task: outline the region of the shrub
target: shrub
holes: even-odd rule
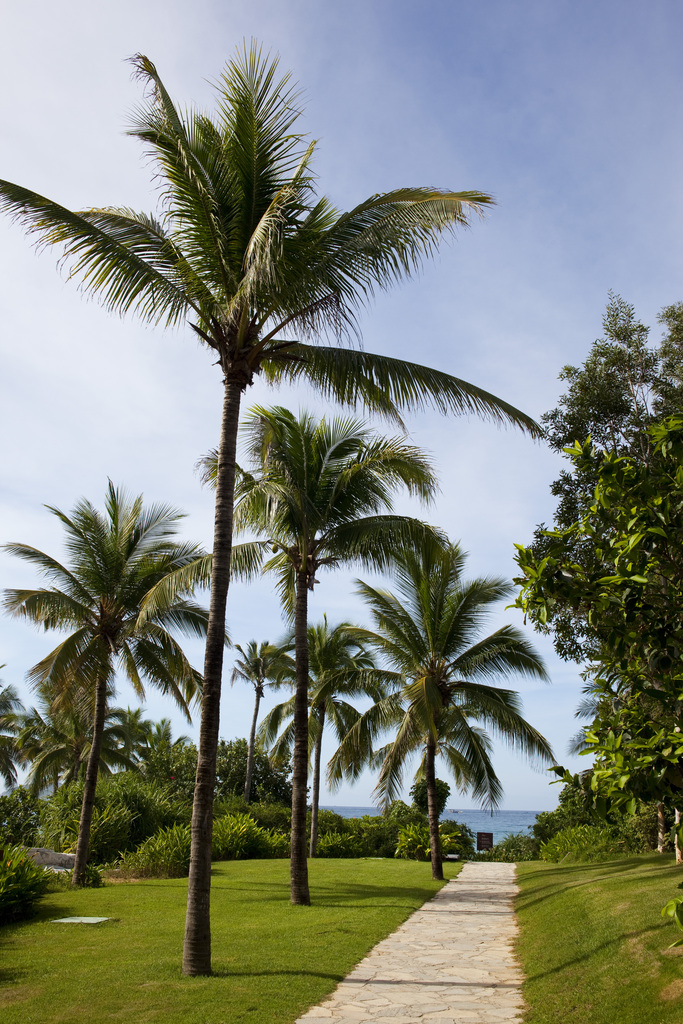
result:
[[[521,833],[513,833],[506,836],[490,850],[481,852],[475,855],[477,860],[513,863],[538,859],[539,853],[539,844],[532,835]]]
[[[396,857],[406,859],[427,860],[430,856],[430,839],[428,825],[408,825],[400,829],[395,853]],[[441,851],[443,856],[450,854],[463,854],[467,845],[459,832],[445,830],[440,825],[439,832],[441,843]]]
[[[364,816],[356,819],[345,819],[346,830],[352,833],[359,842],[360,856],[393,857],[397,845],[400,826],[397,821],[391,821],[383,817]]]
[[[554,835],[548,842],[540,844],[539,853],[542,860],[556,863],[567,857],[579,860],[597,860],[622,851],[622,844],[612,828],[587,825],[579,825],[566,828]]]
[[[40,822],[40,807],[41,801],[22,787],[18,787],[10,793],[0,797],[0,846],[7,845],[17,845],[34,846]]]
[[[318,857],[343,858],[351,858],[365,856],[361,837],[349,833],[327,832],[318,839],[317,853]]]
[[[189,824],[192,807],[165,786],[147,780],[136,772],[122,772],[98,779],[94,808],[89,857],[95,863],[108,863],[121,853],[134,849],[161,829],[177,824]],[[75,849],[83,795],[83,783],[79,782],[61,788],[53,797],[42,803],[41,824],[37,839],[40,844],[59,850],[67,851]]]
[[[439,829],[443,845],[444,837],[455,837],[455,839],[449,839],[450,847],[442,852],[456,853],[465,858],[473,855],[475,851],[475,834],[467,825],[461,822],[451,821],[444,821],[439,824]],[[455,846],[451,845],[455,842]]]
[[[187,876],[189,872],[191,837],[190,827],[186,825],[175,825],[158,832],[146,840],[137,850],[124,854],[120,862],[120,869],[123,876],[142,877],[166,877],[170,878]]]
[[[271,855],[271,843],[269,833],[257,824],[248,814],[234,814],[215,819],[213,827],[212,860],[231,860],[264,857]]]
[[[282,804],[272,803],[256,803],[248,805],[248,812],[260,826],[270,830],[274,830],[288,835],[291,829],[291,807]]]
[[[408,824],[400,829],[395,853],[396,857],[407,859],[426,860],[429,855],[430,843],[428,826],[419,824]]]
[[[94,806],[91,825],[88,860],[96,864],[104,864],[116,859],[120,853],[130,848],[130,840],[133,815],[125,806],[113,804],[102,807]],[[63,852],[75,852],[78,836],[80,817],[80,807],[76,810],[67,805],[49,804],[44,810],[38,837],[39,845]]]
[[[268,856],[275,858],[288,858],[290,855],[290,835],[275,830],[271,830],[268,835],[269,841],[269,851]]]
[[[333,832],[341,834],[352,831],[352,821],[359,819],[346,819],[339,814],[331,810],[319,809],[318,814],[318,834],[321,836]],[[306,824],[308,833],[310,833],[311,819],[311,811],[309,810],[307,814]]]
[[[48,872],[35,864],[23,847],[6,845],[0,852],[0,922],[4,923],[28,916],[34,911],[34,904],[46,894],[50,879]]]

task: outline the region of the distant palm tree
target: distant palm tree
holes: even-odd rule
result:
[[[311,826],[308,856],[315,857],[317,852],[322,743],[325,726],[331,725],[339,743],[361,714],[350,702],[349,698],[369,698],[376,701],[385,695],[385,673],[377,669],[373,659],[358,639],[354,628],[345,622],[331,628],[325,615],[323,621],[308,626],[309,672],[309,745],[313,762],[313,771],[311,789]],[[294,741],[294,713],[295,697],[271,709],[262,724],[259,736],[275,757],[291,751]]]
[[[290,645],[274,645],[266,641],[259,643],[253,640],[248,643],[246,650],[237,644],[233,645],[242,657],[235,661],[231,678],[233,684],[239,680],[252,683],[255,693],[254,710],[248,743],[246,772],[244,790],[244,801],[249,802],[252,796],[256,732],[260,703],[264,696],[266,683],[278,683],[284,674],[293,674],[294,662],[289,653]]]
[[[394,493],[402,488],[428,501],[436,490],[436,480],[427,456],[400,437],[388,438],[377,435],[361,422],[350,417],[317,420],[304,412],[297,417],[283,407],[256,407],[246,424],[247,450],[251,471],[239,470],[236,482],[234,527],[237,534],[248,530],[264,539],[237,544],[233,550],[233,570],[249,578],[262,569],[273,572],[286,609],[294,621],[295,677],[291,870],[291,899],[296,904],[310,903],[306,854],[306,798],[308,767],[308,595],[317,581],[316,573],[322,568],[354,563],[381,570],[391,565],[397,551],[422,539],[427,534],[437,539],[436,531],[413,518],[391,514]],[[204,463],[205,480],[215,476],[215,455]]]
[[[14,786],[17,780],[16,769],[17,754],[16,756],[15,738],[17,729],[17,721],[24,709],[14,686],[8,685],[0,689],[0,775],[8,787]]]
[[[157,216],[109,206],[74,212],[23,186],[0,180],[0,207],[20,221],[44,245],[57,245],[74,276],[112,312],[137,315],[146,323],[175,326],[185,320],[215,358],[224,385],[211,581],[210,621],[206,647],[183,970],[190,975],[211,973],[209,900],[210,896],[212,811],[220,707],[226,601],[229,584],[234,477],[241,396],[258,375],[270,382],[301,380],[330,399],[399,416],[399,410],[432,406],[444,413],[471,412],[542,435],[535,421],[500,399],[460,379],[418,364],[318,342],[325,333],[337,339],[357,331],[357,309],[375,293],[411,276],[435,250],[440,239],[485,210],[494,201],[487,193],[410,187],[370,196],[348,212],[338,212],[325,197],[317,197],[311,162],[315,146],[294,130],[301,111],[289,75],[279,78],[276,60],[267,59],[255,43],[227,65],[216,85],[219,109],[213,121],[204,111],[176,109],[153,63],[142,54],[132,58],[134,69],[149,91],[129,130],[151,154],[160,184],[161,210]]]
[[[512,594],[512,586],[500,578],[463,579],[464,554],[456,544],[443,549],[427,544],[420,550],[400,552],[395,570],[397,594],[359,582],[358,593],[367,601],[377,631],[358,630],[359,638],[375,646],[402,681],[402,686],[359,717],[331,761],[329,780],[334,786],[345,776],[356,777],[368,762],[380,769],[376,795],[386,805],[400,795],[406,763],[419,756],[418,778],[423,777],[427,785],[432,871],[435,880],[443,877],[438,826],[435,759],[442,756],[458,786],[491,808],[497,807],[503,791],[490,759],[490,740],[478,723],[489,728],[529,758],[553,759],[548,741],[522,717],[518,693],[496,686],[493,681],[515,675],[548,679],[542,660],[520,631],[508,625],[481,639],[481,628],[491,605]],[[377,750],[376,739],[386,733],[394,737]]]
[[[141,496],[132,499],[109,483],[103,513],[83,498],[68,515],[48,506],[66,529],[69,560],[67,565],[32,547],[16,543],[5,545],[5,549],[39,569],[52,585],[49,589],[5,590],[4,607],[15,616],[25,618],[46,629],[70,630],[68,637],[29,671],[29,679],[39,688],[51,693],[54,714],[74,706],[74,697],[87,693],[92,707],[92,738],[88,757],[73,877],[75,886],[84,882],[93,806],[107,712],[117,669],[127,676],[140,698],[144,698],[144,679],[175,700],[189,718],[188,702],[198,697],[202,676],[191,666],[170,629],[204,637],[209,613],[187,596],[206,576],[206,560],[198,546],[175,540],[181,513],[163,504],[144,509]]]
[[[27,788],[36,795],[51,787],[55,793],[59,786],[78,780],[88,761],[93,735],[93,694],[86,691],[78,701],[69,700],[69,706],[43,695],[40,701],[40,710],[33,708],[17,718],[16,752],[19,764],[30,769],[26,781]],[[126,712],[118,707],[106,710],[100,750],[99,773],[109,774],[112,770],[131,769],[136,765],[130,753],[136,736],[131,732]]]

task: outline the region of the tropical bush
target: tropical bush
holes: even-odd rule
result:
[[[236,814],[222,817],[215,820],[213,825],[212,860],[230,860],[266,857],[271,856],[271,845],[269,833],[257,824],[248,814]]]
[[[532,835],[521,833],[513,833],[507,835],[489,850],[480,852],[475,855],[475,859],[483,861],[492,861],[513,863],[538,859],[539,855],[539,843]]]
[[[344,858],[355,858],[369,855],[365,851],[362,836],[329,831],[319,837],[317,851],[317,857]]]
[[[28,916],[34,911],[34,905],[45,895],[51,878],[44,868],[37,866],[29,856],[25,848],[18,846],[7,845],[0,852],[0,924]]]
[[[135,877],[184,877],[188,875],[190,859],[191,833],[189,825],[175,825],[158,832],[149,838],[136,850],[124,854],[120,861],[119,870],[124,876]]]
[[[0,846],[7,845],[15,845],[34,846],[40,822],[40,811],[41,801],[22,787],[18,787],[10,793],[0,797]]]
[[[395,853],[396,857],[407,859],[427,860],[430,856],[430,844],[429,829],[427,825],[408,825],[400,829]],[[447,830],[440,824],[439,831],[443,856],[457,854],[461,856],[465,855],[470,844],[464,840],[460,832],[453,829]]]
[[[189,824],[191,812],[190,804],[166,787],[146,779],[136,772],[130,771],[103,777],[98,782],[95,799],[89,850],[90,862],[102,864],[116,859],[120,853],[131,851],[162,829],[178,824]],[[61,787],[54,796],[42,803],[40,827],[37,838],[40,844],[60,851],[71,852],[75,849],[83,795],[82,781]]]
[[[539,855],[542,860],[556,863],[567,857],[578,860],[597,860],[623,851],[623,842],[616,831],[606,827],[579,825],[566,828],[554,835],[548,842],[540,844]]]
[[[104,864],[116,859],[122,851],[130,849],[133,815],[125,806],[113,804],[102,807],[95,806],[92,814],[89,848],[89,862],[97,864]],[[77,845],[80,817],[80,807],[76,809],[63,805],[50,804],[44,809],[38,837],[38,844],[61,852],[74,853]]]

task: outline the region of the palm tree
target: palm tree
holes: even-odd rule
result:
[[[320,792],[322,741],[326,724],[331,725],[340,743],[361,714],[346,698],[367,698],[376,701],[385,696],[384,673],[377,670],[372,657],[359,641],[353,627],[346,622],[330,628],[325,614],[322,622],[308,626],[309,674],[309,748],[312,748],[313,770],[311,790],[311,825],[309,847],[309,857],[315,857],[317,852],[319,798]],[[294,740],[294,696],[271,710],[263,721],[260,731],[262,742],[271,748],[271,753],[278,756],[291,750]]]
[[[259,643],[252,639],[245,650],[238,644],[233,645],[241,656],[234,663],[231,680],[233,684],[239,680],[251,683],[256,694],[248,744],[246,773],[244,791],[244,799],[247,803],[251,801],[257,724],[260,704],[264,696],[266,683],[276,683],[286,673],[291,673],[294,664],[288,652],[291,645],[275,645],[266,641]]]
[[[36,567],[52,585],[47,589],[5,590],[4,607],[13,615],[27,619],[44,628],[71,631],[57,647],[29,671],[29,680],[39,689],[53,693],[52,708],[56,712],[74,705],[74,696],[87,692],[91,702],[92,728],[73,877],[75,886],[84,883],[90,827],[108,705],[117,668],[127,676],[141,700],[144,696],[143,678],[174,699],[189,719],[188,703],[196,698],[201,689],[201,676],[190,664],[169,629],[205,637],[209,613],[186,596],[205,575],[205,559],[197,546],[174,539],[182,513],[162,504],[143,509],[142,496],[131,499],[109,482],[103,513],[82,498],[69,514],[48,506],[66,530],[69,561],[66,566],[42,551],[19,543],[5,545],[5,549]]]
[[[0,775],[8,787],[14,786],[17,780],[16,769],[16,763],[17,759],[15,741],[18,720],[24,709],[14,686],[8,685],[0,689]]]
[[[51,787],[55,793],[59,786],[78,780],[88,761],[93,735],[93,693],[82,693],[80,700],[56,701],[45,695],[40,696],[40,710],[33,708],[18,718],[15,746],[19,763],[30,768],[26,783],[31,792],[38,794]],[[136,738],[127,719],[127,712],[118,707],[106,710],[100,746],[99,773],[108,775],[113,769],[124,770],[136,767],[130,752]]]
[[[282,407],[256,407],[246,424],[246,449],[252,472],[240,470],[236,481],[234,527],[237,534],[250,530],[264,539],[238,544],[233,550],[233,570],[248,578],[261,569],[276,573],[278,590],[293,621],[296,674],[294,705],[294,727],[291,862],[291,897],[293,904],[310,904],[306,855],[306,799],[308,764],[308,595],[317,581],[318,569],[356,562],[378,570],[391,565],[396,551],[435,531],[410,517],[390,515],[393,495],[401,486],[424,500],[431,500],[437,484],[426,456],[401,438],[378,437],[361,422],[350,417],[316,421],[311,415],[302,412],[298,418]],[[216,455],[205,462],[205,479],[216,477]],[[272,556],[264,563],[266,551]]]
[[[419,550],[405,550],[397,559],[395,574],[397,593],[376,589],[359,580],[358,590],[371,611],[377,631],[358,630],[358,638],[374,645],[396,672],[401,687],[367,711],[352,728],[331,761],[329,779],[333,786],[345,775],[355,778],[368,761],[380,769],[376,794],[385,805],[400,795],[405,764],[416,755],[421,759],[416,778],[424,778],[427,785],[432,871],[434,879],[443,878],[438,827],[435,758],[442,757],[458,785],[491,809],[498,805],[503,790],[491,764],[489,736],[476,722],[492,730],[529,758],[552,759],[549,742],[522,717],[518,693],[498,687],[492,680],[518,675],[548,679],[543,662],[519,630],[507,625],[480,639],[482,623],[492,604],[512,594],[512,586],[500,578],[463,579],[464,555],[457,544],[443,548],[427,543]],[[394,737],[385,746],[375,750],[376,738],[389,731]]]
[[[326,330],[338,338],[357,330],[357,309],[375,292],[410,276],[435,249],[441,236],[463,226],[493,202],[487,193],[409,187],[370,197],[342,214],[324,197],[316,197],[311,162],[315,146],[294,130],[300,111],[289,75],[278,77],[278,62],[264,57],[255,42],[226,66],[216,86],[218,110],[215,120],[194,109],[178,112],[151,61],[141,54],[132,59],[134,70],[150,91],[129,132],[143,142],[155,162],[162,202],[159,216],[110,207],[74,212],[22,186],[0,180],[0,205],[44,245],[57,245],[73,275],[113,313],[135,313],[143,322],[173,326],[186,321],[215,358],[224,382],[214,525],[209,625],[206,646],[183,971],[191,975],[211,973],[210,894],[212,813],[223,660],[223,638],[229,582],[236,445],[241,396],[257,374],[272,382],[302,379],[323,395],[355,407],[359,404],[399,418],[399,410],[430,405],[445,413],[471,412],[520,427],[540,438],[541,430],[531,418],[494,396],[455,377],[417,364],[317,342]]]

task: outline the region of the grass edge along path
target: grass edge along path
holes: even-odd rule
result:
[[[573,1024],[679,1024],[683,1019],[683,948],[667,949],[680,933],[660,918],[660,909],[672,896],[680,894],[683,872],[673,864],[673,856],[652,854],[596,863],[550,864],[531,862],[517,864],[517,881],[521,888],[516,903],[520,932],[516,946],[517,958],[527,979],[522,990],[527,1004],[524,1024],[555,1024],[569,1020]]]
[[[187,879],[153,880],[108,885],[101,889],[50,893],[33,920],[0,928],[0,1017],[4,1024],[79,1024],[95,1021],[177,1024],[288,1024],[329,993],[367,952],[442,887],[431,880],[429,863],[378,859],[310,860],[312,907],[292,907],[289,902],[289,861],[236,861],[213,865],[212,927],[215,975],[210,978],[183,978],[180,967]],[[54,924],[53,917],[107,916],[115,919],[96,926]],[[445,865],[446,880],[456,876],[460,865]]]

